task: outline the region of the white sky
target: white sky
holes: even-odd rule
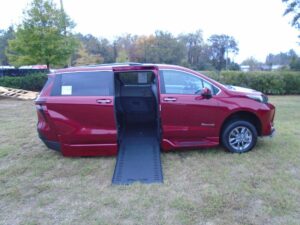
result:
[[[235,61],[240,62],[248,57],[253,56],[259,60],[264,61],[267,53],[274,53],[285,52],[292,48],[300,55],[300,46],[297,44],[299,32],[289,25],[290,18],[282,16],[285,6],[280,0],[165,0],[108,0],[104,1],[96,0],[63,0],[65,10],[70,17],[74,20],[77,25],[75,30],[84,34],[92,34],[98,37],[105,37],[111,39],[119,35],[127,33],[138,34],[150,34],[157,30],[161,30],[168,31],[176,35],[183,32],[192,32],[198,29],[202,29],[204,33],[204,39],[208,38],[212,34],[226,34],[234,36],[238,42],[240,50],[239,55],[235,57]],[[32,1],[29,0],[0,0],[0,29],[5,29],[11,24],[17,24],[21,21],[23,9]],[[60,0],[54,0],[58,5]]]

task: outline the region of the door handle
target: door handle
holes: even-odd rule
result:
[[[177,99],[173,97],[165,97],[163,100],[167,102],[175,102]]]
[[[102,104],[107,104],[113,102],[109,99],[98,99],[97,101],[96,99],[97,103]]]

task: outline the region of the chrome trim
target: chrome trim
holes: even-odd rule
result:
[[[213,123],[201,123],[201,126],[205,126],[214,127],[216,125]]]
[[[55,75],[65,74],[76,73],[81,73],[85,72],[89,73],[94,72],[115,72],[112,70],[86,70],[88,71],[83,70],[81,71],[75,71],[61,72],[56,72],[51,75]]]
[[[132,70],[118,71],[114,71],[112,72],[120,73],[135,72],[152,72],[152,74],[154,70],[159,68],[153,66],[154,69],[144,68],[146,69]]]
[[[162,99],[165,101],[168,102],[174,102],[178,99],[171,97],[166,97]]]
[[[100,99],[96,100],[97,103],[102,104],[107,104],[112,102],[112,100],[108,99]]]

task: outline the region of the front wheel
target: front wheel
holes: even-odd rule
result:
[[[222,142],[225,148],[229,150],[230,152],[239,153],[243,153],[251,150],[255,145],[257,141],[257,132],[255,127],[250,123],[246,121],[235,121],[230,123],[225,127],[225,128],[222,134]]]

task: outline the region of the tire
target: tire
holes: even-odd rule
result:
[[[221,140],[224,147],[229,151],[233,153],[242,153],[250,151],[256,144],[257,140],[257,131],[253,124],[249,123],[250,122],[240,120],[238,121],[234,120],[236,121],[229,122],[225,127],[222,133],[222,135]]]

